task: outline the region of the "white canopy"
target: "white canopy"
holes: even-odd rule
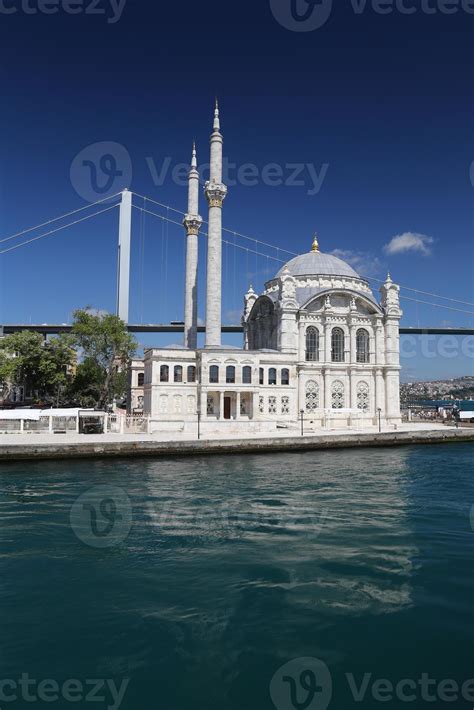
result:
[[[51,416],[56,417],[77,417],[80,411],[86,411],[81,408],[53,408],[40,410],[40,409],[26,409],[0,410],[0,420],[24,420],[37,421],[42,417],[47,417]],[[90,412],[94,410],[86,410]]]

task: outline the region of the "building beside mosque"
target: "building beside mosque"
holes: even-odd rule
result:
[[[377,425],[379,416],[383,424],[396,426],[401,422],[399,390],[400,357],[399,352],[399,322],[402,315],[399,299],[399,287],[388,276],[380,291],[380,302],[376,299],[368,283],[351,266],[335,256],[321,252],[318,239],[314,238],[310,251],[292,259],[268,282],[260,296],[250,287],[244,298],[242,321],[244,336],[242,349],[221,345],[222,237],[222,211],[228,188],[222,183],[223,138],[220,129],[219,109],[216,105],[211,143],[210,176],[204,191],[209,206],[207,260],[205,348],[197,348],[197,312],[198,241],[202,218],[199,214],[199,176],[195,146],[193,150],[189,180],[188,211],[184,219],[186,234],[185,312],[185,341],[183,347],[145,350],[143,388],[145,414],[150,415],[152,432],[169,428],[195,429],[198,417],[205,431],[271,431],[278,427],[297,428],[302,418],[307,429],[336,428]]]

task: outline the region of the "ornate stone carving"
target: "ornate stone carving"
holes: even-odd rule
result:
[[[401,317],[402,313],[400,306],[400,299],[399,295],[400,291],[400,287],[393,282],[389,274],[385,282],[380,289],[381,297],[381,304],[388,315],[392,315],[396,317]]]
[[[223,202],[227,194],[227,188],[225,185],[213,182],[207,181],[205,185],[205,195],[209,205],[209,207],[217,207],[222,208]]]
[[[186,230],[187,234],[194,235],[198,235],[203,221],[202,217],[198,215],[194,215],[186,214],[183,221],[184,226]]]
[[[244,321],[248,320],[249,316],[257,299],[257,295],[253,289],[252,284],[244,297]]]

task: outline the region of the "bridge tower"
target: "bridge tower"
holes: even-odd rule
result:
[[[117,314],[127,325],[129,321],[129,301],[130,279],[130,262],[131,240],[132,197],[132,193],[126,188],[122,193],[122,197],[120,206],[119,227],[118,258],[117,289]]]

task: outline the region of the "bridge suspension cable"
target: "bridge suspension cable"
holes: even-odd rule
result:
[[[273,245],[253,237],[248,236],[234,230],[223,227],[223,231],[263,246],[266,246],[279,252],[284,252],[293,256],[298,256],[298,253]],[[416,293],[460,304],[474,307],[474,303],[425,291],[411,287],[400,285],[400,288]],[[166,205],[150,198],[146,198],[136,193],[132,193],[135,195],[159,206],[184,216],[185,212]],[[248,249],[259,256],[264,256],[284,264],[286,260],[264,254],[260,251],[255,251]],[[380,283],[384,283],[385,280],[374,277],[366,276],[362,278]],[[236,244],[236,247],[244,250],[247,248]],[[160,218],[166,219],[155,213],[151,213]],[[182,226],[181,223],[174,221],[175,224]],[[207,224],[207,220],[203,220],[203,224]],[[206,232],[202,231],[201,233],[207,236]]]
[[[222,228],[227,233],[233,235],[233,241],[223,240],[224,244],[233,247],[249,254],[255,254],[257,258],[261,257],[283,264],[287,261],[278,257],[281,251],[296,257],[297,253],[230,229]],[[0,255],[17,249],[39,240],[118,207],[120,203],[117,203],[66,224],[52,229],[47,232],[0,251]],[[2,244],[58,221],[118,197],[122,193],[118,193],[64,214],[0,240],[0,244]],[[144,206],[149,202],[167,210],[167,216],[161,215],[144,207],[132,204],[133,208],[142,212],[142,216],[149,214],[162,220],[163,225],[172,223],[182,228],[182,223],[172,219],[168,216],[170,211],[184,216],[184,212],[137,193],[131,192],[137,197],[144,200]],[[465,305],[474,307],[474,303],[402,285],[399,287],[404,290],[457,304]],[[402,295],[399,298],[421,304],[463,313],[474,317],[474,313],[469,311],[438,303],[434,303]],[[167,228],[163,232],[162,257],[166,261],[168,246],[168,233]],[[236,238],[244,239],[254,243],[255,249],[236,243]],[[258,249],[260,245],[277,251],[278,256],[264,253]],[[384,284],[384,280],[368,276],[362,278]],[[206,232],[202,231],[203,236],[207,236]]]
[[[115,204],[97,212],[91,215],[88,215],[72,222],[68,224],[60,226],[41,235],[35,237],[16,245],[7,248],[0,251],[0,255],[17,249],[33,242],[40,240],[57,232],[73,226],[79,223],[87,220],[100,214],[107,212],[112,209],[116,208],[120,205]]]
[[[65,214],[51,219],[38,225],[29,228],[8,237],[0,239],[0,244],[1,244],[14,239],[18,237],[46,226],[52,223],[73,215],[77,213],[93,207],[115,198],[122,193],[117,193],[116,195],[110,196],[97,201],[88,205],[83,206]]]
[[[263,257],[284,264],[285,260],[249,248],[238,244],[236,242],[223,239],[223,243],[227,245],[241,250],[245,252],[255,254],[259,257]],[[474,317],[474,312],[472,312],[438,303],[434,303],[401,295],[399,298],[421,304],[463,313]],[[134,208],[143,211],[160,219],[176,225],[182,227],[180,222],[135,205],[133,205]],[[456,302],[458,300],[432,294],[426,294],[441,298]],[[426,293],[403,286],[402,288],[419,293]],[[381,283],[385,281],[371,277],[371,279]],[[208,236],[206,231],[200,231],[204,236]],[[468,305],[474,305],[463,301],[459,302]],[[261,244],[260,240],[253,240]],[[177,209],[172,211],[178,212]],[[276,249],[278,247],[271,247]],[[237,234],[233,232],[231,234]]]

